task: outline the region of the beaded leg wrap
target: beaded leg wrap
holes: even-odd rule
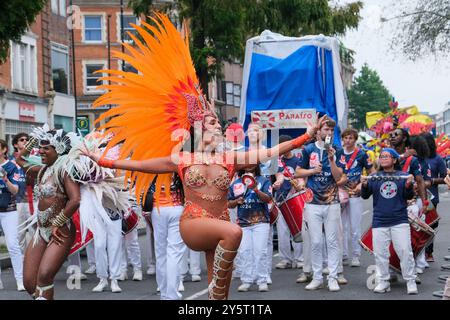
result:
[[[209,300],[224,300],[227,294],[226,289],[226,285],[228,274],[232,269],[233,264],[233,260],[237,252],[224,249],[220,244],[218,244],[215,251],[214,259],[212,280],[208,287]],[[218,290],[219,292],[215,291]]]
[[[39,296],[34,299],[36,300],[48,300],[42,296],[44,292],[53,288],[54,286],[54,284],[49,285],[44,287],[37,286],[36,288],[39,292]]]
[[[447,278],[443,294],[443,300],[450,300],[450,278]]]

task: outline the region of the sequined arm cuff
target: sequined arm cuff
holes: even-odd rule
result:
[[[114,160],[102,158],[98,161],[98,165],[102,167],[109,168],[111,168],[112,169],[114,164]]]
[[[52,224],[54,226],[58,227],[58,228],[63,226],[70,220],[69,218],[65,216],[63,212],[62,212],[59,214],[53,219]]]
[[[305,134],[296,138],[292,140],[291,141],[293,149],[296,149],[300,147],[309,140],[311,139],[311,136],[307,133],[305,133]]]

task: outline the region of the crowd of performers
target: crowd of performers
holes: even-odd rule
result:
[[[134,266],[133,280],[142,280],[141,260],[136,228],[130,233],[123,226],[132,214],[141,211],[146,220],[149,251],[148,274],[155,274],[162,299],[180,299],[188,260],[193,281],[200,281],[199,252],[205,252],[208,280],[208,299],[228,299],[232,276],[240,278],[239,292],[248,291],[254,283],[260,292],[268,291],[272,280],[273,221],[276,221],[280,261],[275,268],[303,268],[297,283],[307,283],[305,290],[316,290],[324,287],[324,274],[328,274],[327,287],[333,293],[346,283],[343,266],[360,267],[361,246],[374,252],[377,275],[376,293],[388,292],[396,271],[402,272],[409,294],[418,294],[419,275],[432,259],[431,241],[437,224],[436,209],[439,201],[437,185],[450,182],[444,163],[435,153],[434,140],[428,134],[411,138],[404,129],[394,129],[390,134],[389,145],[381,150],[379,159],[371,159],[356,143],[358,134],[353,128],[342,131],[343,149],[331,142],[337,124],[325,115],[307,123],[306,133],[298,137],[281,136],[271,149],[264,146],[264,131],[256,124],[251,124],[247,131],[249,146],[243,146],[244,131],[236,125],[228,128],[225,138],[213,105],[202,94],[192,63],[187,40],[183,39],[166,16],[156,13],[153,26],[144,22],[135,28],[143,40],[132,35],[137,48],[123,44],[131,54],[116,53],[117,57],[133,65],[140,74],[106,69],[108,84],[99,87],[107,92],[95,102],[95,106],[116,105],[101,116],[107,123],[85,137],[44,126],[14,139],[15,154],[12,160],[7,159],[7,145],[0,140],[2,169],[0,215],[12,262],[18,290],[25,290],[36,299],[54,299],[54,277],[71,252],[70,263],[80,266],[79,256],[73,247],[93,236],[93,242],[87,247],[89,267],[86,273],[96,272],[100,282],[92,291],[101,292],[110,285],[112,292],[121,292],[118,280],[125,280],[128,261]],[[373,218],[371,228],[362,235],[362,199],[373,198]],[[24,250],[21,246],[21,232],[35,227],[33,238]],[[449,280],[443,296],[450,297]]]

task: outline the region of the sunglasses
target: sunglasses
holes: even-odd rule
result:
[[[18,140],[21,142],[27,141],[30,139],[26,138],[22,138]]]
[[[396,132],[392,132],[394,133],[390,133],[390,137],[396,137],[400,135],[400,133]]]

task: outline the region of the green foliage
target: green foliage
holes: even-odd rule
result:
[[[383,84],[377,72],[369,68],[367,64],[364,64],[358,77],[354,80],[351,88],[347,91],[350,107],[349,117],[353,120],[353,126],[359,130],[364,129],[366,125],[365,121],[366,113],[372,111],[378,111],[385,112],[389,111],[389,102],[391,99],[391,95],[388,90]]]
[[[10,44],[10,40],[17,42],[20,41],[21,37],[26,31],[27,27],[33,23],[36,17],[46,4],[47,0],[2,0],[0,3],[0,63],[4,63],[7,58]]]

